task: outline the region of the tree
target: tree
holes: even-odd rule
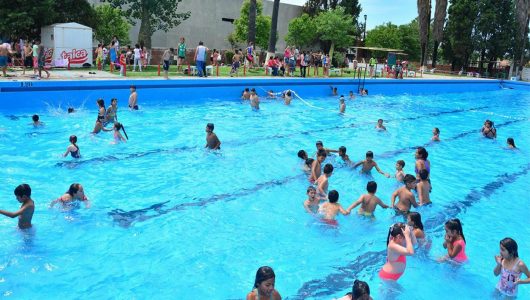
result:
[[[448,18],[446,28],[445,37],[445,42],[443,43],[444,55],[447,60],[451,61],[452,69],[453,71],[462,67],[467,67],[469,60],[474,48],[472,36],[474,24],[478,14],[477,0],[450,0],[450,5],[448,11]]]
[[[420,66],[424,66],[427,55],[429,35],[430,20],[431,10],[431,5],[430,0],[417,0],[418,16],[420,35],[420,41],[421,53]]]
[[[270,57],[274,55],[276,50],[277,32],[277,28],[278,16],[280,0],[274,0],[273,7],[271,25],[271,29],[270,29],[268,46],[267,51],[266,64],[270,58]]]
[[[410,23],[399,26],[399,31],[401,38],[401,45],[400,49],[402,49],[404,53],[408,54],[408,61],[419,61],[421,58],[421,49],[419,37],[419,27],[418,20],[414,18]]]
[[[526,46],[528,45],[528,36],[530,16],[530,0],[515,0],[516,8],[516,24],[515,47],[514,64],[516,67],[516,74],[520,68],[522,69],[524,63],[524,58]]]
[[[249,12],[248,23],[248,32],[247,43],[251,43],[249,42],[255,43],[256,35],[256,9],[257,3],[256,5],[256,0],[250,0]]]
[[[408,24],[397,26],[391,23],[387,23],[377,26],[373,29],[367,32],[366,46],[371,47],[375,47],[397,49],[402,49],[404,53],[408,54],[408,60],[419,60],[421,57],[421,51],[419,39],[419,28],[417,18]],[[377,57],[384,57],[386,53],[377,51],[373,54]]]
[[[89,4],[86,0],[54,0],[53,3],[52,11],[50,15],[51,17],[50,24],[57,23],[61,23],[76,22],[92,28],[96,28],[100,24],[97,19],[96,12],[93,6]]]
[[[315,18],[315,22],[319,39],[323,41],[329,41],[331,44],[328,56],[333,57],[333,52],[335,47],[339,48],[348,46],[352,44],[354,39],[350,32],[353,28],[353,24],[351,19],[345,12],[343,8],[340,7],[333,10],[326,11],[321,13]]]
[[[312,45],[314,41],[318,38],[317,29],[315,21],[309,15],[304,13],[303,15],[297,18],[292,19],[289,23],[288,28],[288,33],[284,40],[289,44],[303,47]]]
[[[106,4],[95,7],[98,24],[94,30],[95,39],[100,42],[104,44],[110,42],[113,36],[117,36],[118,40],[125,44],[129,43],[129,30],[130,26],[123,16],[120,10],[111,6],[111,5]]]
[[[146,47],[151,48],[151,37],[154,32],[158,30],[162,30],[166,32],[171,28],[176,27],[183,21],[189,18],[191,12],[178,12],[178,6],[183,0],[106,0],[109,2],[115,7],[119,7],[132,25],[136,25],[136,20],[140,20],[140,28],[138,36],[138,41],[143,41]]]
[[[438,54],[437,56],[439,46],[443,39],[443,31],[445,23],[447,8],[447,4],[448,4],[447,0],[436,0],[435,12],[435,16],[433,24],[433,46],[432,67],[435,68],[436,66],[437,60]]]
[[[255,45],[263,49],[267,49],[271,25],[271,18],[268,16],[263,16],[262,13],[263,9],[263,5],[261,0],[256,0],[256,38]],[[236,41],[241,42],[247,41],[248,35],[248,20],[250,5],[250,0],[245,0],[242,5],[240,12],[240,18],[234,21],[234,34]]]

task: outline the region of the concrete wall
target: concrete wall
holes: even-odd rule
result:
[[[167,32],[159,31],[155,32],[152,38],[152,48],[159,48],[176,47],[180,36],[185,37],[188,48],[195,48],[199,41],[203,41],[206,46],[211,49],[231,49],[230,45],[227,40],[227,36],[232,32],[234,27],[232,23],[226,21],[222,21],[223,18],[232,19],[237,19],[240,15],[240,11],[243,0],[184,0],[178,5],[178,10],[183,12],[187,11],[191,11],[191,16],[177,27]],[[282,52],[286,46],[284,38],[287,34],[289,20],[302,15],[302,7],[288,4],[280,3],[278,22],[278,34],[277,51]],[[273,1],[263,0],[263,15],[272,16]],[[140,26],[139,23],[130,29],[130,38],[132,44],[136,43]],[[101,4],[100,0],[87,0],[93,4]]]

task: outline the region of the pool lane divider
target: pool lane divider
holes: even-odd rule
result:
[[[153,205],[158,209],[151,208],[152,206],[146,208],[128,211],[120,209],[114,209],[108,213],[119,226],[126,228],[130,227],[136,222],[142,222],[157,217],[161,216],[170,212],[182,210],[186,208],[197,207],[202,207],[220,201],[224,201],[235,200],[235,198],[245,196],[263,189],[270,187],[280,186],[290,182],[293,180],[302,179],[308,175],[304,174],[294,175],[257,184],[251,188],[244,188],[234,193],[230,194],[226,193],[212,196],[207,198],[200,198],[193,202],[180,203],[172,207],[165,209],[162,208],[168,201]],[[415,149],[420,146],[414,146],[401,149],[394,151],[388,152],[386,158],[390,158],[404,152],[404,149]],[[476,130],[471,130],[466,132],[443,140],[455,140],[477,132]],[[497,125],[498,128],[519,122],[525,121],[526,119],[514,120]]]
[[[111,161],[115,161],[139,158],[153,154],[168,153],[176,153],[200,149],[197,147],[190,147],[185,146],[169,149],[155,149],[147,151],[128,154],[122,157],[118,155],[109,155],[101,157],[97,157],[88,159],[80,159],[61,162],[55,164],[56,167],[61,167],[74,168],[81,165],[93,163],[97,163]],[[222,143],[226,145],[235,145],[239,146],[253,143],[260,141],[271,139],[281,139],[299,135],[308,135],[313,133],[346,128],[357,128],[373,124],[372,122],[368,123],[351,124],[344,126],[339,126],[329,127],[313,130],[283,134],[278,134],[262,137],[255,139],[250,139],[240,143],[227,141]],[[483,106],[467,109],[459,109],[455,110],[431,113],[413,117],[392,119],[387,120],[386,122],[415,120],[423,118],[440,116],[446,114],[451,114],[463,112],[474,111],[489,108],[488,106]],[[412,147],[408,147],[395,151],[403,151]]]
[[[340,291],[346,290],[350,290],[354,280],[360,277],[359,274],[369,271],[370,274],[374,274],[381,266],[386,257],[386,250],[381,251],[368,251],[357,257],[351,262],[344,266],[335,267],[336,272],[327,275],[323,278],[310,280],[302,284],[296,295],[287,297],[290,299],[302,300],[310,297],[322,298],[326,299]],[[459,214],[484,199],[488,199],[507,184],[513,183],[518,179],[530,173],[530,164],[521,167],[519,171],[512,173],[506,173],[496,176],[496,180],[487,183],[480,188],[474,188],[470,190],[463,200],[451,202],[450,204],[444,206],[442,210],[438,212],[424,221],[425,231],[431,234],[438,232],[443,232],[443,227],[446,221],[450,218],[454,218]]]

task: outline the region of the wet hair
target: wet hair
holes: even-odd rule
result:
[[[514,142],[514,139],[510,137],[508,138],[507,139],[507,144],[513,146],[511,147],[516,148],[516,146]]]
[[[297,156],[301,159],[307,159],[308,156],[305,150],[299,150],[297,155],[299,155]]]
[[[350,94],[353,94],[353,91],[349,91]]]
[[[29,185],[27,184],[21,184],[15,188],[14,191],[15,196],[22,197],[24,196],[31,197],[31,189]]]
[[[100,99],[97,100],[97,103],[99,107],[101,107],[105,108],[104,100],[100,98]]]
[[[67,192],[66,193],[73,197],[74,195],[75,194],[80,190],[78,189],[82,186],[78,183],[74,183],[72,184],[71,184]]]
[[[292,95],[290,90],[286,92],[287,97],[288,96],[291,96]]]
[[[255,93],[256,92],[255,88],[252,88],[250,91]]]
[[[405,184],[412,183],[416,181],[416,177],[414,175],[410,174],[406,174],[404,177],[403,182]]]
[[[314,159],[312,158],[308,158],[307,160],[306,158],[305,164],[310,168],[311,168],[314,161]]]
[[[207,123],[206,127],[212,131],[214,130],[214,124],[212,123]]]
[[[450,230],[452,231],[456,230],[459,235],[461,235],[465,243],[466,241],[463,233],[463,229],[460,220],[457,218],[456,218],[448,220],[445,224],[445,227]]]
[[[316,191],[315,187],[313,186],[308,186],[306,193],[309,193],[311,191]]]
[[[330,203],[334,203],[338,202],[339,196],[339,195],[338,191],[334,190],[331,190],[328,194],[328,199]]]
[[[410,212],[408,215],[410,218],[413,224],[414,229],[415,228],[418,228],[422,230],[423,230],[423,224],[421,220],[421,216],[420,213],[416,212]]]
[[[370,296],[370,290],[369,286],[366,282],[358,280],[355,280],[352,287],[352,300],[365,300],[370,299],[369,294]]]
[[[404,235],[404,233],[403,231],[405,227],[405,224],[401,223],[396,223],[392,225],[391,225],[388,232],[387,239],[387,246],[388,246],[390,239],[391,236],[395,238],[396,237],[399,235]]]
[[[425,169],[421,169],[419,172],[419,176],[421,180],[426,180],[428,178],[429,174],[429,172]]]
[[[500,245],[502,245],[508,252],[513,258],[518,258],[518,246],[516,242],[516,241],[511,238],[507,237],[508,238],[505,238],[500,241]]]
[[[118,103],[117,102],[117,98],[112,98],[111,100],[111,104],[114,102]]]
[[[325,165],[323,170],[324,174],[331,174],[333,172],[333,168],[334,169],[332,164],[329,163]]]
[[[249,92],[249,88],[245,88],[244,90],[245,92]]]
[[[75,111],[73,107],[69,107],[67,111],[69,113],[73,113]]]
[[[339,153],[344,153],[345,154],[347,150],[345,146],[340,146],[338,150],[339,150]]]
[[[32,116],[32,120],[35,122],[39,121],[39,116],[36,114],[35,114]]]
[[[440,134],[440,132],[439,128],[435,127],[434,129],[437,134]]]
[[[316,146],[321,145],[319,146],[323,146],[323,142],[321,141],[317,141],[316,144]]]
[[[427,160],[428,154],[427,150],[423,147],[418,147],[417,150],[418,153],[421,158],[421,159],[426,160]]]
[[[320,149],[321,150],[318,150],[317,155],[318,156],[316,157],[321,156],[327,157],[327,153],[324,149]]]
[[[114,127],[117,131],[122,130],[124,133],[128,141],[128,136],[123,125],[124,124],[118,123],[120,122],[115,122],[114,125]]]
[[[405,162],[402,160],[398,160],[397,163],[398,164],[403,168],[405,167]]]
[[[373,152],[371,151],[367,151],[366,153],[366,157],[368,157],[373,158],[374,156]]]
[[[374,181],[369,181],[367,184],[366,189],[368,193],[376,193],[377,189],[377,183]]]
[[[76,143],[77,143],[77,136],[75,135],[71,135],[69,139],[69,140],[78,150],[78,152],[80,148],[78,147]]]
[[[136,90],[136,86],[135,85],[132,85],[129,87],[133,89]]]
[[[383,119],[378,119],[378,122],[383,122]]]
[[[272,268],[267,266],[262,266],[257,270],[255,279],[254,288],[258,288],[261,283],[272,278],[275,278],[275,274]]]

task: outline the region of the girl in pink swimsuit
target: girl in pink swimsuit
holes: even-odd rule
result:
[[[497,264],[493,271],[495,276],[501,275],[500,279],[496,287],[499,292],[504,295],[510,297],[516,297],[518,292],[518,285],[530,283],[530,272],[524,262],[519,259],[518,254],[518,246],[515,240],[509,238],[505,238],[500,241],[500,255],[494,257]],[[528,277],[525,279],[520,279],[523,272]]]
[[[456,219],[451,219],[445,223],[445,232],[446,230],[445,240],[443,244],[444,248],[447,248],[448,254],[449,255],[445,258],[449,258],[459,263],[467,262],[467,256],[465,252],[466,243],[461,223],[459,219],[455,218]]]
[[[390,227],[387,238],[387,261],[379,273],[380,278],[384,280],[398,280],[404,272],[406,265],[406,257],[414,254],[413,242],[415,244],[415,238],[409,226],[405,226],[405,224],[397,223]]]

